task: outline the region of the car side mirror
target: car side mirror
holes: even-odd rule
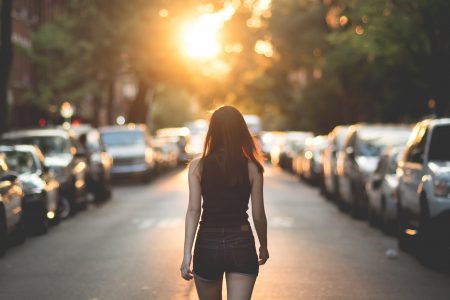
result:
[[[13,182],[17,180],[18,176],[16,174],[10,173],[6,173],[2,175],[1,174],[0,181],[0,182],[4,182],[6,181]]]
[[[347,147],[345,150],[346,155],[351,159],[354,160],[355,158],[355,152],[353,147]]]
[[[83,149],[78,148],[75,153],[74,157],[79,158],[86,158],[87,156],[87,152]]]
[[[382,178],[379,176],[375,176],[372,181],[372,189],[379,189],[381,186],[382,182]]]
[[[413,149],[411,153],[411,161],[415,163],[419,163],[422,164],[424,160],[424,156],[423,152],[418,149]]]

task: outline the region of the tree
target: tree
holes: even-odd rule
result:
[[[0,24],[1,28],[0,36],[0,134],[8,129],[8,114],[9,110],[8,103],[8,86],[11,69],[13,55],[12,42],[11,38],[12,34],[12,20],[11,16],[12,12],[12,0],[1,0]]]

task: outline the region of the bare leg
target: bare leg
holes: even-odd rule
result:
[[[200,300],[221,300],[222,298],[222,279],[211,281],[202,279],[197,276],[194,276],[194,279],[198,296]]]
[[[257,276],[253,275],[249,275],[236,273],[226,273],[227,295],[227,300],[247,300],[251,299],[251,297],[254,286]]]

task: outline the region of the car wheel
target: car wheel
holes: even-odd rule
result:
[[[61,195],[59,201],[57,216],[57,218],[61,220],[65,219],[69,217],[71,213],[72,208],[71,210],[70,200],[65,195]]]
[[[361,215],[359,203],[359,196],[353,182],[352,181],[351,185],[350,202],[351,216],[356,219],[359,219]]]
[[[376,213],[375,213],[374,209],[370,203],[369,201],[368,206],[368,222],[371,227],[376,227],[378,226],[378,222]]]
[[[49,222],[47,218],[47,211],[43,206],[42,208],[37,219],[35,230],[36,233],[40,235],[46,234],[48,231]]]
[[[20,220],[16,226],[15,231],[13,235],[13,240],[14,244],[19,245],[23,244],[25,242],[26,238],[26,228],[23,216],[21,216]]]
[[[428,199],[424,193],[420,196],[420,206],[421,212],[419,222],[419,226],[417,242],[417,256],[422,263],[433,268],[442,268],[450,266],[450,213],[445,213],[440,215],[433,219],[430,219],[430,215],[428,203]]]
[[[420,225],[417,243],[417,255],[419,259],[423,264],[434,268],[443,269],[450,267],[450,255],[449,251],[450,247],[450,214],[444,214],[432,220]]]
[[[397,232],[398,239],[398,243],[399,249],[400,249],[407,252],[413,249],[413,238],[405,232],[408,228],[408,224],[407,219],[405,214],[402,210],[401,206],[399,206],[398,211],[398,234]]]
[[[0,208],[0,257],[4,256],[7,246],[7,235],[6,220],[5,211],[3,205],[1,205]]]

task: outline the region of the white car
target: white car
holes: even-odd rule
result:
[[[399,179],[398,193],[399,201],[399,245],[401,249],[408,249],[413,245],[417,245],[422,258],[429,262],[443,257],[450,261],[450,125],[450,119],[435,119],[433,120],[424,120],[416,125],[410,138],[397,168],[397,175]],[[418,244],[411,243],[418,240]]]
[[[145,182],[149,181],[155,174],[156,171],[155,156],[152,145],[152,139],[145,125],[128,124],[124,126],[113,126],[103,127],[99,129],[103,143],[106,148],[106,150],[113,159],[113,165],[111,171],[112,177],[138,176]]]

